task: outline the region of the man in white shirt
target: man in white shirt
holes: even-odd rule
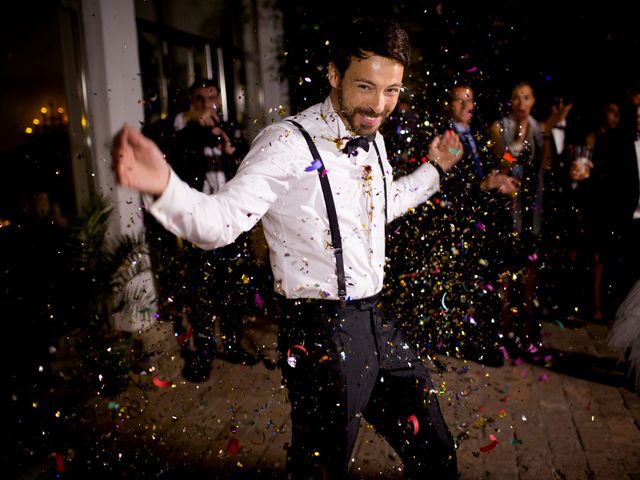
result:
[[[385,224],[421,203],[438,190],[439,179],[462,155],[459,137],[450,131],[432,142],[428,161],[411,174],[394,181],[379,128],[398,101],[405,66],[409,64],[409,44],[406,32],[389,21],[357,20],[334,44],[327,74],[332,92],[326,100],[285,121],[267,127],[257,137],[234,178],[212,196],[191,189],[173,173],[154,144],[128,125],[115,137],[113,156],[118,182],[146,194],[150,212],[171,231],[204,248],[217,248],[229,243],[261,220],[269,246],[276,293],[281,297],[278,346],[282,359],[282,374],[291,400],[292,438],[287,467],[293,478],[345,478],[362,416],[387,439],[403,460],[406,478],[457,478],[456,454],[427,371],[397,326],[396,319],[385,315],[378,296],[382,287],[385,256]]]

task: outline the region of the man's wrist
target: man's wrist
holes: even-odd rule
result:
[[[436,169],[438,173],[441,178],[446,177],[447,173],[437,161],[433,159],[429,159],[428,162],[429,163]]]

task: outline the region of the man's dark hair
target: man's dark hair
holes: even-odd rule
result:
[[[364,60],[371,54],[392,59],[407,67],[410,62],[410,50],[408,34],[398,24],[386,19],[362,18],[356,20],[349,26],[340,30],[335,39],[329,60],[335,65],[340,75],[343,75],[349,66],[351,55]]]
[[[188,89],[188,93],[189,97],[192,97],[196,89],[205,87],[203,88],[214,87],[218,93],[220,89],[217,83],[212,79],[200,79],[193,82]]]

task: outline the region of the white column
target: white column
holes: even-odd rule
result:
[[[88,102],[89,111],[87,120],[90,133],[93,168],[97,191],[111,199],[114,209],[110,231],[111,235],[136,234],[142,231],[143,225],[138,194],[116,186],[110,151],[112,138],[125,122],[139,126],[144,118],[142,94],[134,4],[134,0],[83,0],[81,9],[85,42]]]
[[[140,198],[138,193],[117,186],[112,168],[111,149],[112,138],[125,122],[138,126],[142,124],[144,118],[138,47],[134,0],[82,0],[81,8],[86,56],[89,137],[96,190],[110,199],[114,208],[108,235],[114,240],[125,235],[135,236],[144,230]],[[118,330],[141,331],[148,329],[154,322],[155,305],[136,304],[112,317],[112,326]],[[138,291],[141,287],[146,293],[147,302],[156,296],[151,272],[147,270],[132,279],[124,290]],[[148,263],[148,257],[141,260]]]
[[[250,138],[267,125],[283,118],[282,114],[290,115],[289,106],[289,95],[287,79],[280,76],[282,70],[281,65],[284,60],[284,36],[282,12],[276,8],[274,2],[267,0],[244,0],[243,5],[246,17],[243,23],[243,45],[246,76],[246,88],[245,97],[246,112],[249,119],[246,126]]]

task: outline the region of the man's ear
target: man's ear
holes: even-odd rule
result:
[[[330,84],[332,88],[337,89],[339,88],[340,80],[340,73],[339,73],[337,68],[336,67],[333,63],[329,63],[328,68],[328,79]]]

